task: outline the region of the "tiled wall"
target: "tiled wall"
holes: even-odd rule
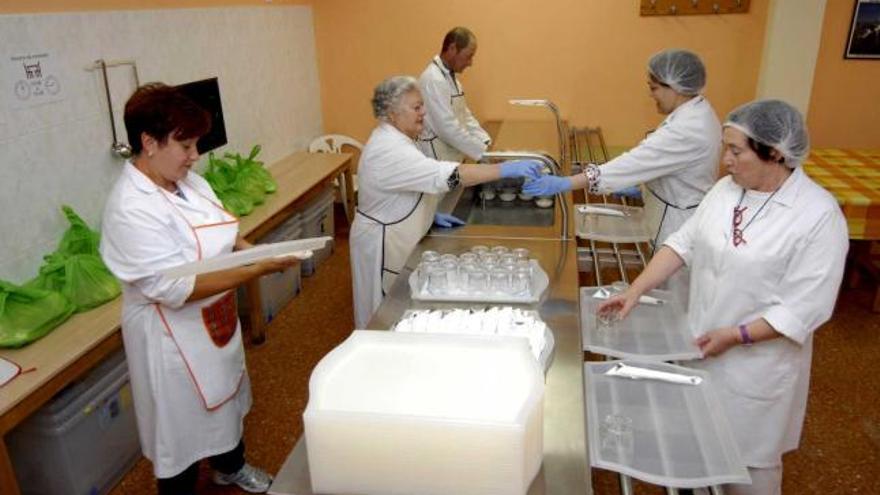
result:
[[[263,145],[262,157],[268,164],[294,151],[304,149],[322,128],[312,14],[310,6],[273,6],[261,7],[189,9],[0,16],[0,170],[0,279],[21,283],[35,275],[45,253],[53,250],[67,225],[59,206],[69,204],[93,226],[98,225],[107,193],[117,177],[123,162],[108,152],[112,139],[100,72],[85,69],[96,60],[134,59],[142,82],[157,81],[176,84],[218,76],[229,144],[218,151],[247,151],[255,142]],[[11,82],[17,69],[11,57],[28,53],[49,53],[45,66],[59,79],[63,100],[24,108],[16,100]],[[118,134],[125,141],[121,110],[135,85],[128,67],[109,69]]]

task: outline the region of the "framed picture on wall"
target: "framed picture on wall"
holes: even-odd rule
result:
[[[880,59],[880,0],[856,0],[845,54],[845,58],[858,59]]]

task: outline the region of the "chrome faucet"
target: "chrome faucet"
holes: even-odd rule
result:
[[[480,163],[490,163],[511,160],[535,160],[540,162],[548,168],[552,174],[560,177],[564,176],[562,169],[557,161],[550,155],[545,152],[535,151],[494,151],[483,153]],[[563,193],[557,193],[556,197],[561,207],[562,213],[562,240],[569,240],[568,204]]]

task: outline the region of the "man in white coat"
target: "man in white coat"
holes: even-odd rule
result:
[[[636,147],[601,166],[590,164],[579,174],[569,177],[546,176],[527,185],[523,191],[533,195],[549,195],[577,188],[586,188],[591,194],[603,194],[617,191],[624,195],[634,195],[630,187],[644,183],[649,194],[645,197],[645,209],[652,225],[655,246],[659,246],[689,218],[706,193],[716,181],[719,164],[721,133],[719,120],[708,100],[701,94],[706,82],[705,68],[697,54],[683,50],[667,50],[653,55],[648,64],[648,85],[658,111],[666,117],[662,123]]]
[[[799,166],[808,153],[808,137],[802,116],[796,109],[778,99],[748,103],[731,112],[723,128],[724,164],[730,173],[711,189],[693,215],[678,231],[672,234],[628,290],[600,305],[597,312],[618,312],[619,318],[625,317],[643,295],[686,264],[690,267],[692,288],[688,324],[705,359],[691,364],[709,372],[743,458],[749,469],[752,485],[725,484],[725,493],[736,495],[777,495],[781,493],[782,454],[797,448],[806,411],[812,349],[812,333],[831,316],[842,278],[848,245],[846,221],[835,199],[807,176]]]
[[[477,42],[473,33],[465,27],[456,27],[449,31],[444,38],[441,53],[433,58],[419,78],[418,82],[427,111],[424,129],[418,140],[418,146],[426,156],[439,160],[461,162],[465,156],[476,162],[486,150],[490,142],[489,134],[484,130],[468,108],[462,86],[457,76],[471,66],[477,47]]]

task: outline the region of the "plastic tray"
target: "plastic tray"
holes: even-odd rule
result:
[[[331,242],[334,238],[327,236],[321,237],[304,239],[259,245],[252,248],[218,256],[209,259],[187,263],[159,271],[163,275],[174,278],[213,272],[246,265],[268,258],[294,255],[307,251],[313,251],[323,248],[327,242]]]
[[[616,323],[614,329],[604,335],[596,330],[595,312],[597,307],[604,300],[593,297],[598,287],[582,287],[580,291],[580,303],[582,338],[585,350],[613,357],[655,361],[692,360],[702,358],[699,349],[693,342],[693,337],[688,328],[686,314],[681,304],[670,291],[656,290],[649,291],[646,295],[662,300],[662,305],[638,304],[625,319]]]
[[[493,293],[472,294],[462,291],[450,292],[442,294],[433,294],[418,285],[418,271],[413,271],[409,278],[409,283],[413,300],[423,301],[444,302],[504,303],[510,303],[514,304],[523,303],[528,304],[537,302],[549,285],[549,277],[536,260],[531,260],[532,274],[529,293],[520,295]]]
[[[545,374],[552,363],[555,347],[555,339],[549,326],[545,325],[545,345],[537,359]],[[410,309],[405,311],[403,315],[399,321],[407,318],[418,312],[439,311],[452,311],[450,310],[414,310]],[[538,312],[530,310],[523,311],[537,320],[542,321]],[[456,335],[473,335],[465,332],[458,333],[448,332],[429,332],[425,333]],[[499,337],[507,337],[505,336],[495,334]],[[473,308],[480,310],[487,308]],[[395,326],[392,330],[396,330],[396,323]],[[417,333],[415,332],[407,332],[410,333]]]
[[[575,204],[575,215],[576,235],[581,238],[607,242],[646,242],[654,239],[654,235],[648,225],[645,213],[643,208],[616,204],[590,203],[590,204]],[[601,211],[609,211],[623,213],[623,216],[601,213]]]
[[[678,384],[648,379],[636,380],[605,375],[618,361],[584,364],[584,387],[587,406],[587,425],[591,464],[595,467],[616,471],[647,482],[667,487],[686,488],[704,487],[728,483],[751,483],[750,477],[741,457],[723,408],[717,398],[709,374],[702,371],[661,363],[625,361],[629,365],[666,372],[700,376],[704,380],[698,385]],[[630,449],[622,448],[608,439],[608,416],[624,417],[631,421]]]

